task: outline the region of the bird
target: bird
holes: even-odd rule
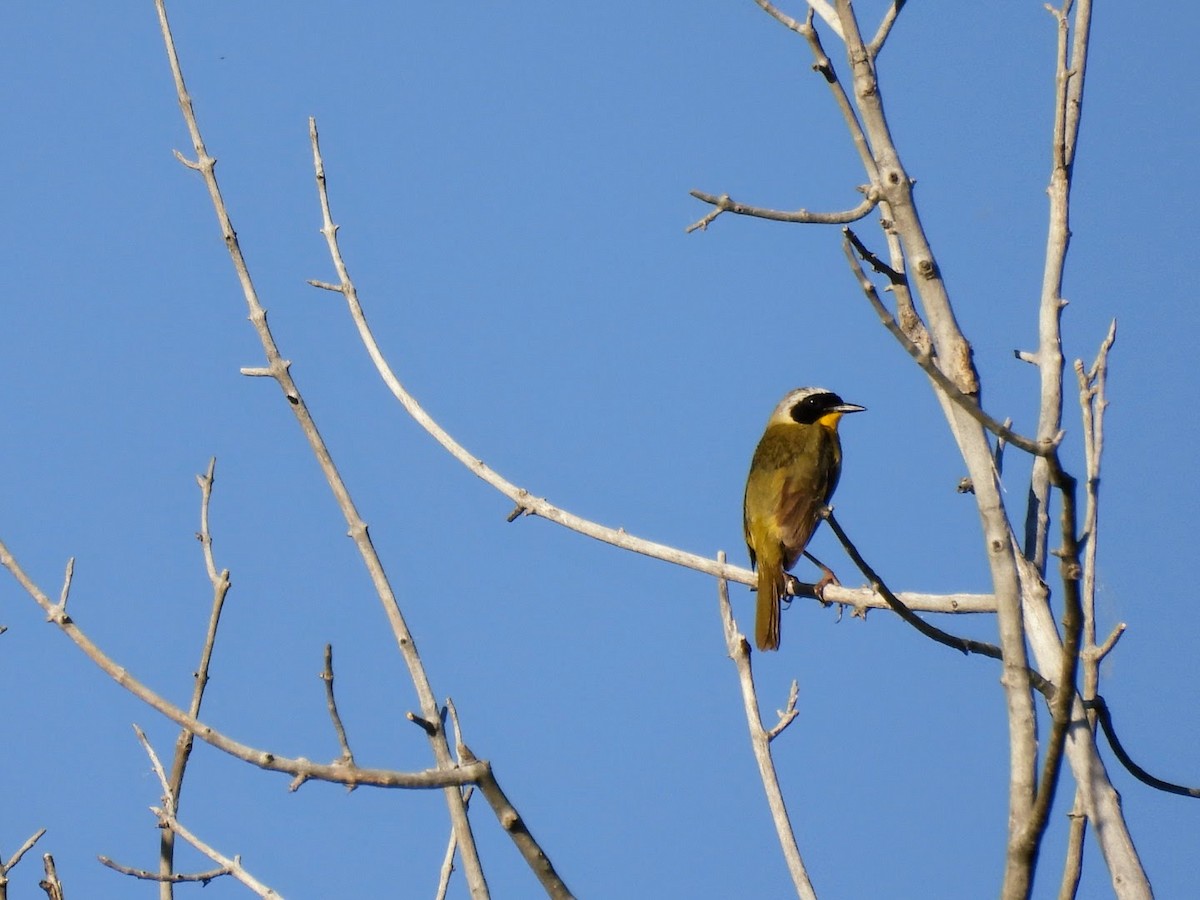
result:
[[[820,520],[820,511],[828,504],[839,480],[842,456],[838,425],[844,414],[864,411],[866,407],[844,402],[838,394],[821,387],[800,387],[789,392],[774,409],[752,458],[744,496],[744,532],[752,568],[757,568],[757,587],[755,641],[759,650],[775,650],[779,648],[781,602],[787,594],[787,573],[805,550]],[[835,580],[827,568],[823,585]]]

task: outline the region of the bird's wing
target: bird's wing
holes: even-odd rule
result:
[[[819,522],[818,512],[831,498],[840,473],[840,456],[835,438],[822,428],[810,428],[811,441],[806,451],[806,457],[817,460],[817,464],[803,466],[799,472],[792,468],[782,475],[775,516],[779,529],[784,551],[784,569],[790,569],[802,554]]]

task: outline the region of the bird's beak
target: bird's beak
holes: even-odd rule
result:
[[[843,404],[833,407],[829,410],[830,412],[851,413],[865,411],[866,407],[854,404],[844,403]]]

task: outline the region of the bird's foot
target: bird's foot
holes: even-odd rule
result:
[[[831,585],[842,585],[839,580],[832,570],[821,564],[822,577],[814,586],[814,593],[823,606],[827,607],[831,605],[832,601],[826,600],[824,593],[826,588]]]

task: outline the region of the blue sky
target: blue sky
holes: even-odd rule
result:
[[[512,505],[454,462],[402,413],[371,368],[339,299],[304,282],[334,277],[321,235],[306,124],[316,115],[343,249],[380,343],[405,385],[454,436],[506,477],[580,515],[685,549],[745,562],[739,511],[746,466],[768,412],[789,387],[819,383],[870,409],[846,422],[838,518],[895,589],[987,591],[975,506],[953,490],[964,470],[924,378],[880,326],[846,270],[837,230],[721,217],[706,233],[683,233],[704,211],[692,187],[778,208],[848,209],[865,177],[805,46],[748,2],[613,3],[586,7],[539,2],[491,8],[444,4],[175,4],[170,10],[189,90],[274,333],[379,546],[439,696],[453,696],[473,750],[484,758],[579,896],[789,896],[789,884],[759,787],[710,578],[601,546],[536,519],[504,523]],[[218,457],[212,521],[217,559],[233,578],[204,719],[246,743],[325,761],[337,755],[317,675],[324,643],[333,642],[342,710],[361,764],[416,769],[430,764],[426,740],[403,716],[416,702],[342,520],[277,388],[237,371],[262,359],[200,179],[171,156],[188,145],[149,0],[138,4],[8,4],[0,27],[7,304],[0,340],[0,536],[47,592],[57,593],[67,557],[77,557],[71,614],[112,655],[161,693],[185,703],[208,612],[194,476]],[[1066,281],[1065,354],[1091,360],[1113,316],[1120,322],[1111,368],[1100,543],[1099,631],[1129,623],[1101,685],[1131,754],[1162,778],[1200,783],[1200,612],[1192,595],[1197,314],[1189,259],[1200,236],[1187,197],[1200,130],[1193,63],[1172,41],[1200,25],[1196,11],[1153,1],[1132,12],[1097,5]],[[854,621],[799,601],[784,615],[782,652],[754,658],[764,709],[779,707],[798,678],[800,718],[774,748],[802,850],[821,898],[994,896],[1003,864],[1008,735],[997,666],[934,646],[885,613]],[[1036,373],[1011,353],[1034,345],[1044,237],[1055,29],[1040,2],[999,5],[909,3],[880,62],[894,134],[983,380],[988,410],[1029,431],[1036,411]],[[149,896],[93,861],[98,853],[149,868],[157,856],[157,785],[129,725],[137,721],[167,756],[176,730],[106,680],[7,577],[0,582],[0,678],[9,737],[0,743],[0,853],[9,854],[39,826],[73,896]],[[288,897],[432,893],[448,832],[441,796],[312,785],[289,795],[286,782],[200,746],[186,782],[180,819]],[[1141,787],[1105,753],[1139,850],[1160,898],[1194,892],[1200,804]],[[482,803],[472,816],[495,897],[532,896],[537,886]],[[1056,896],[1069,780],[1044,850],[1036,896]],[[1021,515],[1028,464],[1008,455],[1005,500]],[[1107,877],[1089,841],[1081,897],[1107,896]],[[36,856],[13,872],[12,898],[38,896]],[[1077,407],[1067,406],[1066,463],[1081,474]],[[938,624],[990,640],[994,622],[959,618]],[[828,533],[812,549],[856,583]],[[735,611],[749,630],[753,594],[734,586]],[[204,896],[244,896],[237,884],[213,883]],[[883,3],[858,3],[863,19],[875,22]]]

